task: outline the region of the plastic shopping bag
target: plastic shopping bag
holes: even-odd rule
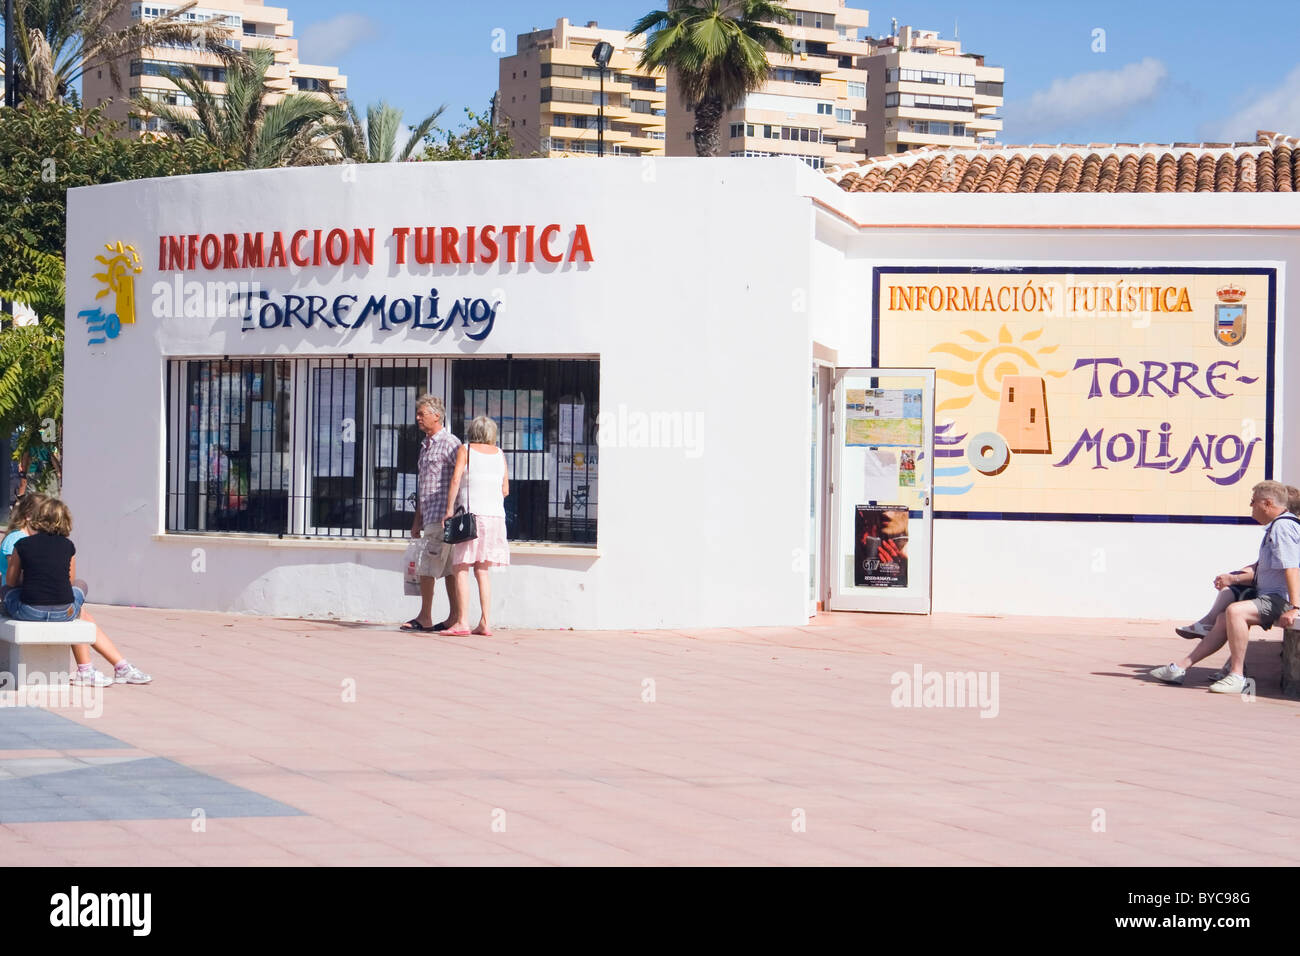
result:
[[[417,539],[410,542],[405,552],[404,567],[404,595],[409,596],[420,596],[420,582],[418,572],[418,562],[424,547],[424,541]]]

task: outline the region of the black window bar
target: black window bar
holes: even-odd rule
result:
[[[507,456],[511,491],[505,502],[508,539],[589,544],[597,541],[597,511],[598,451],[596,441],[599,406],[599,362],[595,360],[555,359],[461,359],[451,362],[451,424],[458,437],[464,438],[470,421],[485,414],[498,424],[498,443]]]

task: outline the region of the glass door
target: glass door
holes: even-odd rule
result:
[[[828,508],[831,519],[831,544],[826,585],[829,610],[845,610],[929,613],[931,608],[932,498],[934,398],[935,372],[931,369],[839,369],[835,370],[831,428],[832,466]]]

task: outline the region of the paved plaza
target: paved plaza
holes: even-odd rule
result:
[[[0,708],[0,856],[10,865],[639,865],[1069,865],[1267,865],[1300,863],[1300,767],[1294,759],[1300,704],[1278,694],[1280,635],[1252,642],[1247,667],[1258,683],[1255,700],[1208,694],[1204,680],[1225,655],[1192,669],[1183,688],[1156,683],[1144,672],[1187,651],[1168,623],[1104,620],[828,614],[801,628],[603,632],[500,630],[491,638],[402,634],[393,627],[97,606],[95,616],[131,660],[155,676],[153,685],[108,687],[97,718],[78,707]],[[963,700],[937,686],[947,672],[976,674]]]

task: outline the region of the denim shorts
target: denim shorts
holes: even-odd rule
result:
[[[14,620],[36,622],[68,622],[78,618],[85,600],[85,594],[81,588],[73,587],[74,602],[69,605],[45,606],[29,606],[22,601],[23,589],[19,586],[5,593],[3,603],[5,613]]]

